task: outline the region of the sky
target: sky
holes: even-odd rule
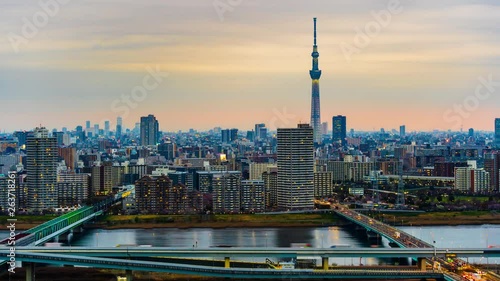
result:
[[[404,124],[408,131],[461,129],[494,130],[494,117],[500,117],[500,2],[492,0],[372,0],[318,0],[314,1],[280,0],[185,0],[181,1],[141,0],[1,0],[0,5],[0,131],[27,130],[42,125],[51,129],[65,127],[72,129],[88,120],[103,127],[104,120],[110,120],[113,129],[118,116],[122,116],[125,127],[131,128],[143,116],[155,114],[163,131],[195,129],[204,130],[216,127],[250,129],[257,123],[265,123],[269,127],[295,127],[298,122],[310,122],[311,80],[309,76],[313,38],[313,18],[317,17],[320,78],[321,120],[331,126],[332,115],[346,115],[348,129],[362,130],[397,129]]]

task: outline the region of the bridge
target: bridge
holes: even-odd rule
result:
[[[94,257],[131,258],[160,257],[193,258],[239,258],[243,257],[262,258],[272,257],[279,258],[286,258],[309,257],[314,256],[327,258],[332,257],[365,257],[388,258],[430,258],[435,256],[444,258],[447,255],[453,254],[462,257],[500,257],[500,249],[484,248],[471,249],[459,248],[440,249],[428,248],[282,248],[278,247],[254,248],[243,247],[225,248],[199,248],[151,247],[100,247],[96,248],[80,247],[69,247],[16,247],[16,253],[21,254],[40,253],[58,255],[67,255]]]
[[[434,245],[432,245],[409,234],[396,228],[371,218],[353,210],[351,210],[339,204],[335,204],[332,209],[339,216],[377,234],[388,239],[388,240],[402,248],[431,248],[434,254],[432,258],[426,257],[420,257],[417,259],[418,267],[424,270],[426,267],[426,261],[429,261],[433,266],[435,261],[440,265],[438,266],[448,269],[454,269],[448,265],[445,259],[437,255],[437,250]],[[446,276],[447,280],[458,280],[462,281],[466,279],[451,272],[447,272]],[[455,260],[462,264],[466,264],[465,262],[459,259]],[[451,252],[447,254],[452,254]]]
[[[74,229],[90,221],[103,214],[103,211],[123,198],[131,194],[131,189],[125,189],[112,196],[105,199],[92,206],[85,206],[76,210],[60,216],[35,227],[20,233],[14,236],[15,246],[37,246],[42,244],[67,232],[70,232]],[[9,241],[9,237],[0,241],[0,245],[5,245]]]
[[[60,254],[19,251],[16,255],[16,260],[21,261],[27,269],[26,278],[27,281],[33,280],[32,275],[35,263],[58,265],[86,266],[96,268],[117,269],[127,271],[127,280],[132,280],[132,271],[140,271],[159,272],[231,278],[248,278],[252,279],[259,278],[316,279],[397,279],[421,279],[425,278],[438,279],[446,279],[446,277],[442,272],[425,271],[408,269],[404,270],[398,269],[369,269],[365,268],[353,269],[331,269],[327,270],[309,269],[281,269],[243,268],[218,267],[168,263],[152,261],[136,260],[82,256],[70,254]],[[8,250],[0,250],[0,256],[3,260],[8,253]]]

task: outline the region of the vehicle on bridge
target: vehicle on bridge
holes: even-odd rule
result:
[[[335,245],[331,245],[330,248],[349,248],[352,246],[349,244],[333,244]]]
[[[313,246],[309,243],[291,243],[290,246],[292,248],[310,248]]]

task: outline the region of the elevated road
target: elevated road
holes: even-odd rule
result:
[[[424,279],[422,278],[442,279],[446,277],[441,273],[428,271],[408,270],[395,270],[385,269],[381,270],[373,269],[341,269],[325,270],[303,269],[278,270],[274,269],[221,268],[206,266],[176,264],[147,261],[128,260],[107,258],[88,257],[64,254],[30,253],[16,253],[16,259],[25,263],[41,263],[59,265],[88,266],[98,268],[116,269],[130,271],[139,271],[160,272],[195,275],[230,278],[249,278],[253,279],[260,278],[311,279],[392,279]],[[0,251],[2,256],[5,256],[5,251]]]
[[[326,257],[366,257],[389,258],[430,258],[435,256],[444,258],[448,254],[452,253],[461,257],[500,257],[500,249],[480,248],[474,249],[454,248],[444,249],[422,248],[279,248],[275,247],[261,248],[183,248],[161,247],[99,247],[97,248],[81,247],[16,247],[16,253],[28,254],[35,253],[52,254],[59,255],[66,254],[78,256],[123,258],[138,257],[180,257],[189,258],[208,257],[212,258],[239,257],[258,257],[265,258],[269,257],[284,258],[291,258],[315,256]],[[0,249],[0,255],[8,251]]]

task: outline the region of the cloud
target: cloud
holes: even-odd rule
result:
[[[54,75],[69,72],[75,74],[70,83],[57,79],[63,86],[59,89],[43,85],[43,80],[37,80],[39,94],[61,98],[77,84],[76,92],[95,93],[104,90],[106,95],[117,96],[131,75],[138,75],[146,66],[157,65],[173,74],[165,91],[182,93],[203,104],[217,105],[218,94],[241,114],[248,109],[242,101],[251,97],[279,108],[285,102],[296,116],[308,117],[310,87],[307,74],[311,66],[312,32],[312,17],[318,17],[320,67],[323,71],[321,90],[324,120],[344,109],[338,105],[340,101],[371,110],[374,116],[381,113],[388,104],[387,99],[396,98],[399,104],[414,100],[416,96],[438,111],[467,94],[478,76],[490,73],[500,73],[499,31],[500,7],[495,1],[474,1],[474,6],[465,1],[402,1],[403,12],[392,17],[391,23],[348,63],[339,47],[341,42],[352,42],[356,34],[355,28],[363,28],[366,23],[373,20],[372,12],[386,9],[388,1],[314,1],[315,5],[302,1],[278,1],[246,0],[226,15],[223,23],[219,19],[211,1],[104,1],[72,1],[16,55],[5,39],[0,46],[0,70],[22,73],[46,73]],[[28,4],[12,0],[0,2],[1,34],[21,31],[23,17],[29,17],[39,9],[36,1]],[[0,91],[7,89],[19,96],[33,96],[27,88],[14,85],[35,78],[31,74],[22,79],[0,82]],[[93,83],[103,72],[109,80],[105,89]],[[253,122],[250,115],[244,119],[231,118],[235,126]],[[77,108],[81,115],[75,116],[74,123],[89,113],[83,105]],[[197,114],[187,108],[171,108],[177,114]],[[407,110],[410,119],[419,118],[420,110],[416,108]],[[373,123],[390,120],[373,117]],[[168,98],[160,95],[160,102],[168,102]],[[89,103],[99,99],[91,94]],[[352,126],[365,126],[359,120]],[[201,83],[197,78],[209,77]],[[351,107],[351,114],[360,114]],[[71,102],[57,101],[67,106]],[[195,123],[185,124],[195,128]],[[265,107],[269,113],[273,107]],[[183,128],[183,123],[174,129]],[[209,121],[216,123],[215,117]]]

